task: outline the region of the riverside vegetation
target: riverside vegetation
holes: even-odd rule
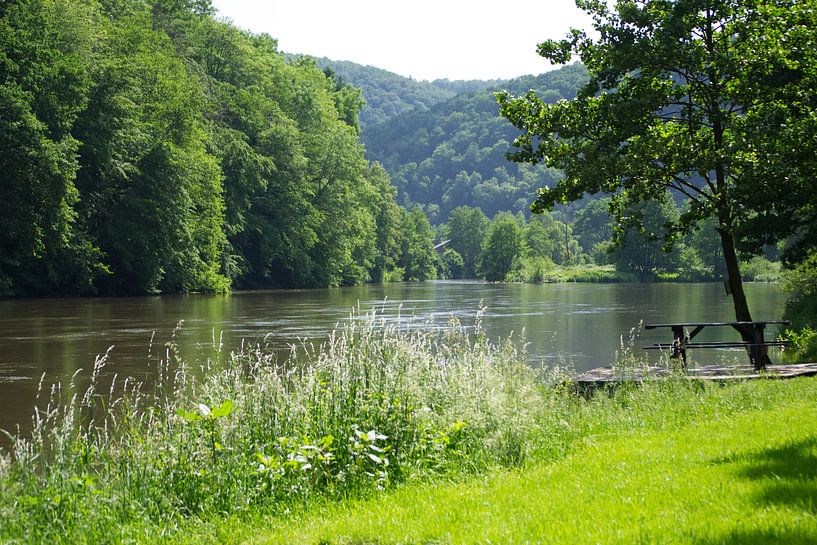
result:
[[[151,391],[129,379],[102,386],[106,356],[97,358],[87,391],[74,386],[43,388],[31,435],[17,435],[0,463],[0,542],[14,543],[240,542],[260,528],[277,527],[291,533],[319,512],[342,513],[331,505],[355,507],[357,499],[371,498],[367,510],[392,496],[381,497],[382,490],[405,490],[400,494],[430,494],[445,504],[447,495],[474,489],[471,476],[486,475],[497,485],[561,467],[559,460],[579,460],[598,441],[621,439],[625,445],[644,436],[653,442],[711,420],[714,434],[718,425],[740,422],[745,435],[763,435],[749,415],[782,407],[795,419],[797,407],[813,408],[815,381],[738,383],[724,388],[674,381],[601,392],[587,400],[574,395],[561,371],[538,371],[525,364],[523,351],[513,342],[489,343],[477,317],[473,332],[455,321],[434,331],[418,331],[374,313],[354,317],[320,346],[295,347],[285,363],[259,345],[226,355],[216,346],[200,373],[193,373],[194,362],[179,361],[172,341],[156,371]],[[788,496],[813,524],[814,513],[794,487]],[[770,524],[800,527],[802,520],[785,511]],[[617,358],[624,368],[640,364],[625,345]],[[428,523],[419,535],[437,532],[435,540],[451,531]],[[681,440],[665,454],[680,457],[689,444]],[[352,543],[381,542],[366,531]],[[314,543],[334,539],[326,524]],[[619,484],[608,480],[599,494],[612,494]],[[791,428],[792,437],[806,434],[814,442],[813,431]],[[798,484],[812,491],[812,480]]]

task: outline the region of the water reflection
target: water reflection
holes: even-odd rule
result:
[[[578,370],[609,364],[623,336],[641,322],[732,320],[732,305],[720,284],[596,284],[496,285],[441,280],[436,282],[315,290],[241,292],[228,296],[183,295],[155,297],[0,301],[0,429],[29,421],[37,385],[44,372],[50,381],[67,379],[80,367],[89,371],[95,357],[112,347],[109,373],[141,378],[150,372],[149,352],[154,360],[164,353],[164,345],[179,322],[184,321],[177,338],[183,358],[204,360],[220,342],[228,350],[262,341],[283,352],[300,339],[321,341],[338,323],[349,320],[353,308],[378,309],[389,323],[399,321],[403,328],[443,327],[452,315],[470,327],[481,304],[487,308],[482,324],[491,339],[525,335],[532,364],[570,364]],[[786,297],[773,285],[756,284],[747,286],[747,296],[756,319],[778,319]],[[706,357],[718,362],[742,357],[740,353],[713,350]],[[639,345],[666,340],[659,330],[645,333]],[[731,332],[712,329],[710,340],[727,340]]]

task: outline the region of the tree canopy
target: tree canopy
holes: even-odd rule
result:
[[[339,285],[382,279],[399,267],[402,228],[424,228],[414,246],[431,247],[431,233],[415,214],[412,223],[403,222],[389,178],[381,168],[367,163],[359,137],[358,112],[363,103],[359,90],[325,73],[312,59],[282,56],[273,37],[249,34],[214,18],[209,0],[12,0],[0,6],[0,253],[0,295],[107,294],[190,291],[224,291],[230,287],[290,287]],[[414,277],[434,276],[434,266],[421,259],[412,265]]]
[[[544,164],[563,170],[563,178],[553,187],[540,189],[532,210],[541,211],[598,192],[613,194],[612,211],[617,214],[619,233],[628,225],[644,226],[633,204],[659,199],[664,192],[686,201],[681,215],[666,224],[665,242],[669,245],[706,218],[715,217],[737,320],[750,320],[737,259],[736,244],[760,238],[759,233],[774,220],[777,235],[787,234],[810,218],[804,203],[815,198],[808,190],[804,168],[785,162],[793,155],[791,137],[801,131],[815,113],[810,95],[793,106],[784,100],[787,92],[803,91],[815,71],[814,52],[814,1],[793,3],[735,0],[618,0],[611,9],[605,1],[581,0],[576,4],[593,18],[593,34],[574,29],[564,40],[550,40],[539,45],[539,54],[555,63],[566,63],[577,55],[587,67],[591,78],[574,99],[549,104],[532,92],[514,99],[508,92],[497,94],[502,114],[523,132],[514,141],[513,161]],[[784,128],[793,120],[797,129]],[[784,136],[771,136],[782,128]],[[744,249],[761,250],[758,244]]]

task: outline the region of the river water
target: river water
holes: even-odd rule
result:
[[[453,316],[471,326],[481,304],[486,308],[482,324],[492,340],[520,335],[524,329],[531,364],[568,365],[578,371],[609,364],[621,342],[639,322],[730,321],[734,319],[731,301],[720,284],[487,284],[463,281],[437,281],[433,282],[362,286],[336,289],[240,292],[227,296],[187,295],[123,298],[0,300],[0,429],[27,428],[41,376],[45,373],[45,384],[67,380],[81,367],[88,374],[96,356],[111,348],[107,373],[142,379],[149,373],[149,350],[155,359],[179,322],[183,322],[176,338],[183,357],[190,362],[211,355],[214,339],[228,351],[264,338],[267,345],[284,352],[300,339],[320,341],[338,324],[350,319],[355,306],[365,312],[377,308],[389,321],[400,320],[405,327],[441,327]],[[755,319],[779,320],[786,296],[774,284],[748,284],[746,293]],[[710,350],[701,354],[708,362],[741,361],[746,358],[740,351]],[[669,330],[643,331],[636,346],[671,340]],[[728,327],[703,331],[699,340],[730,340],[736,335]]]

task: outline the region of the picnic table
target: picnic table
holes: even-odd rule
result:
[[[700,322],[649,324],[645,325],[645,329],[669,328],[674,338],[671,343],[658,343],[643,348],[670,350],[672,358],[682,358],[683,368],[687,366],[686,350],[692,348],[718,348],[741,347],[746,348],[751,362],[755,370],[762,370],[771,362],[768,356],[768,347],[773,346],[782,346],[789,345],[789,341],[771,340],[766,340],[764,333],[767,325],[790,325],[790,321],[738,321],[734,322]],[[690,342],[706,327],[731,327],[741,334],[741,341],[699,342]],[[688,327],[693,329],[687,332]]]

